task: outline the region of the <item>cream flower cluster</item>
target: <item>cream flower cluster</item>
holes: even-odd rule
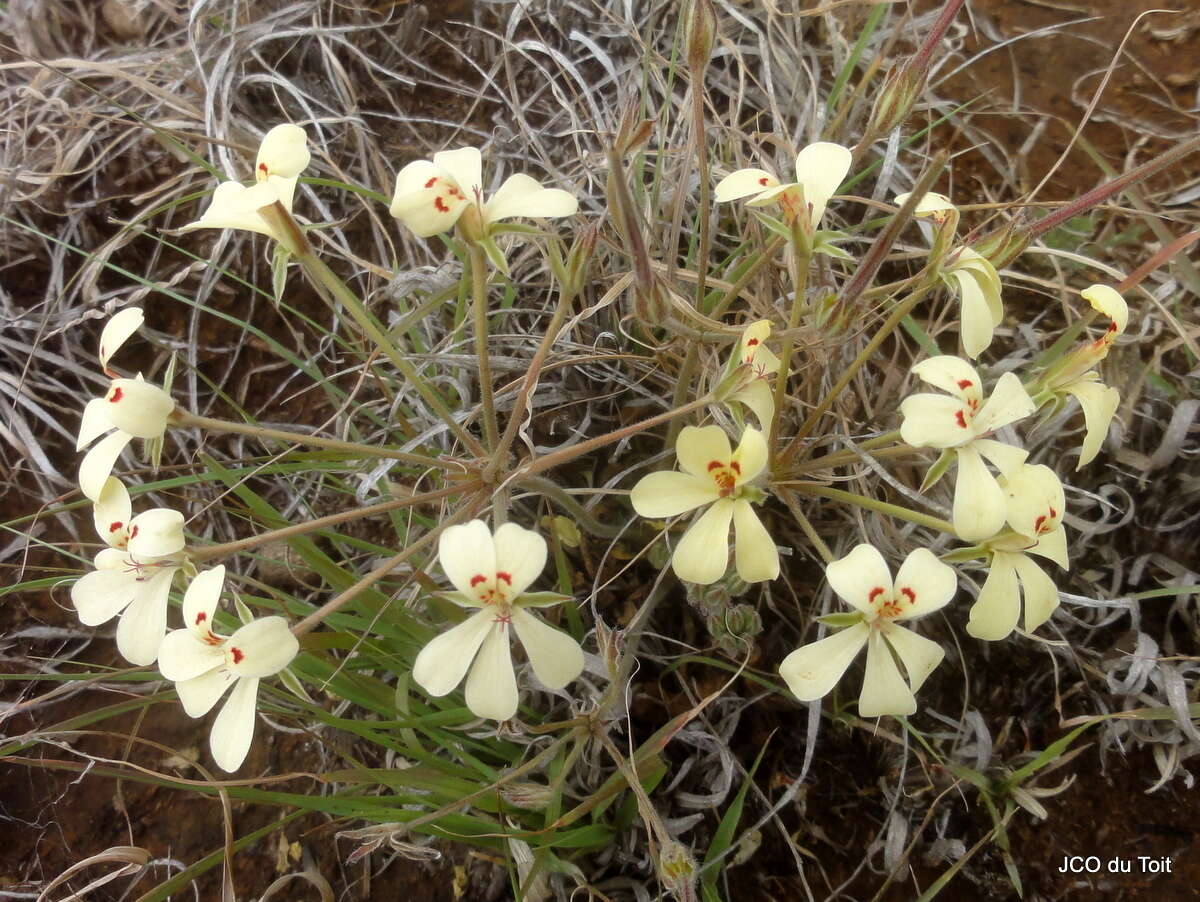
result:
[[[226,639],[211,630],[224,578],[224,566],[202,572],[192,579],[183,599],[187,629],[166,632],[170,594],[177,576],[195,573],[187,553],[183,514],[168,508],[154,508],[134,515],[131,497],[124,484],[110,473],[118,457],[133,438],[162,439],[176,405],[166,391],[143,380],[117,377],[108,366],[111,358],[144,322],[140,308],[126,308],[110,319],[101,332],[99,362],[111,381],[105,396],[89,401],[83,412],[77,445],[80,449],[105,435],[83,459],[80,470],[80,489],[92,501],[95,529],[106,546],[94,558],[94,568],[71,586],[70,597],[82,624],[96,627],[117,617],[116,640],[120,655],[136,666],[157,665],[164,677],[175,682],[186,712],[196,718],[210,711],[232,681],[238,683],[213,726],[209,744],[217,765],[230,773],[242,765],[252,740],[258,680],[284,669],[298,652],[298,643],[281,617],[255,619]]]

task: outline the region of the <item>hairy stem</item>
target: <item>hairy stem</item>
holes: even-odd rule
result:
[[[468,242],[472,288],[472,307],[474,330],[474,341],[479,370],[479,380],[486,446],[494,452],[499,447],[499,434],[496,415],[488,343],[487,277],[486,260],[483,250],[474,242]],[[494,457],[489,467],[497,463]]]
[[[952,524],[948,521],[901,506],[884,502],[842,490],[814,484],[799,484],[792,487],[795,492],[841,501],[941,531],[956,537],[957,534]]]

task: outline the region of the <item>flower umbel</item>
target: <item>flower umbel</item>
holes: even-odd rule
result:
[[[826,566],[826,576],[834,592],[858,612],[858,621],[836,633],[794,651],[783,660],[778,670],[790,689],[802,702],[821,698],[833,688],[862,648],[867,645],[866,673],[859,701],[859,714],[864,717],[909,715],[916,712],[915,693],[944,657],[944,650],[936,643],[900,626],[898,622],[924,616],[946,606],[958,588],[955,570],[940,561],[927,549],[914,549],[903,562],[894,582],[882,554],[871,545],[860,544],[844,557]],[[906,676],[897,667],[896,658],[903,665]]]
[[[768,459],[767,443],[760,430],[747,426],[737,449],[731,452],[729,439],[718,425],[683,428],[678,437],[675,449],[683,472],[659,472],[646,475],[633,487],[631,501],[636,513],[647,518],[673,517],[707,504],[711,506],[690,526],[676,546],[672,559],[673,572],[682,580],[703,585],[713,584],[724,575],[728,562],[728,537],[731,520],[734,527],[734,560],[739,577],[747,583],[774,579],[780,574],[777,548],[754,510],[751,501],[761,499],[762,492],[750,485],[766,468]]]
[[[149,439],[161,437],[165,432],[175,404],[168,393],[161,388],[144,381],[140,375],[136,379],[120,378],[108,367],[110,357],[142,326],[143,314],[141,308],[126,308],[112,317],[102,331],[98,356],[105,374],[111,377],[110,386],[103,397],[90,400],[84,409],[76,444],[77,451],[105,435],[85,456],[80,466],[79,477],[82,493],[93,502],[97,501],[120,454],[135,437]]]
[[[163,640],[159,656],[159,667],[164,677],[174,682],[185,711],[191,718],[201,717],[213,708],[232,684],[233,689],[213,724],[210,736],[210,750],[217,765],[227,772],[236,771],[244,761],[253,738],[259,680],[287,668],[300,649],[284,618],[273,616],[252,620],[226,638],[213,631],[213,619],[223,587],[226,568],[219,566],[197,574],[185,594],[183,608],[185,628],[172,631]]]
[[[119,614],[116,638],[119,651],[125,659],[138,666],[152,664],[158,655],[166,628],[168,597],[174,575],[181,567],[180,552],[184,550],[183,516],[175,511],[163,508],[148,510],[134,517],[129,496],[123,484],[114,477],[108,476],[94,506],[94,519],[98,533],[108,546],[95,557],[95,570],[84,575],[71,588],[71,599],[82,623],[91,626],[101,625]]]
[[[1003,525],[1005,517],[1004,493],[983,462],[985,458],[1007,475],[1023,464],[1028,454],[1024,450],[986,437],[991,431],[1034,413],[1035,405],[1014,373],[1004,373],[994,386],[991,396],[985,400],[979,375],[965,360],[947,355],[926,359],[911,368],[923,380],[949,394],[920,393],[909,396],[901,404],[901,436],[912,446],[954,449],[958,465],[953,512],[954,529],[963,540],[976,541],[993,536]]]
[[[445,594],[450,601],[479,611],[428,643],[419,654],[412,670],[415,681],[434,697],[446,695],[466,677],[465,700],[468,708],[477,716],[502,721],[512,718],[518,708],[518,692],[510,652],[510,627],[522,644],[537,678],[550,689],[560,689],[578,677],[584,665],[581,647],[571,636],[548,625],[525,608],[563,603],[569,597],[553,593],[526,593],[546,565],[547,543],[538,533],[507,522],[492,534],[483,521],[478,520],[446,528],[439,540],[439,562],[457,591]]]

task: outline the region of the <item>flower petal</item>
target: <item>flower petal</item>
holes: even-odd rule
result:
[[[975,417],[974,426],[977,434],[981,435],[999,428],[1029,415],[1036,411],[1036,406],[1023,386],[1018,376],[1012,372],[1006,372],[998,379],[988,399]]]
[[[1020,598],[1015,561],[1024,555],[1006,552],[994,552],[988,575],[975,603],[971,608],[966,629],[971,636],[982,640],[997,641],[1008,636],[1016,626],[1020,613]]]
[[[733,516],[734,504],[727,499],[719,499],[687,529],[677,545],[672,558],[672,568],[678,578],[684,581],[704,585],[712,584],[722,577],[727,568],[729,552],[728,537],[730,523]]]
[[[885,640],[879,631],[872,631],[868,644],[865,677],[859,700],[859,715],[864,718],[891,715],[895,716],[910,715],[916,712],[916,702],[912,691],[902,675]]]
[[[913,215],[917,217],[927,216],[933,213],[956,209],[955,205],[947,196],[934,192],[926,192],[918,202],[914,211]],[[903,206],[911,195],[911,191],[896,196],[892,202],[898,207]]]
[[[221,645],[212,645],[202,641],[189,629],[177,629],[169,632],[163,639],[159,648],[158,667],[164,677],[176,683],[189,682],[221,666],[225,660],[225,654]]]
[[[465,690],[465,699],[467,706],[476,716],[501,721],[508,720],[516,713],[518,705],[518,693],[511,658],[510,644],[507,630],[502,626],[489,632],[468,675]]]
[[[852,162],[852,154],[848,148],[829,142],[817,142],[807,146],[800,151],[796,160],[796,181],[803,186],[805,201],[809,208],[812,225],[816,228],[823,217],[827,204],[846,177]]]
[[[536,179],[524,174],[514,174],[508,178],[484,206],[484,222],[489,223],[516,217],[535,218],[558,218],[572,215],[578,211],[578,200],[566,190],[543,187]]]
[[[762,192],[766,189],[778,186],[780,181],[772,174],[763,169],[753,168],[746,168],[734,172],[724,177],[715,187],[713,196],[716,202],[726,202]]]
[[[482,520],[473,520],[465,524],[451,526],[445,529],[439,539],[438,557],[443,570],[457,590],[470,597],[475,596],[472,578],[481,574],[488,579],[492,578],[497,569],[494,541],[490,530]]]
[[[584,664],[583,652],[578,642],[568,634],[547,624],[536,616],[519,607],[512,610],[512,625],[528,656],[531,665],[540,682],[551,689],[560,689],[578,677],[582,671]]]
[[[1076,467],[1077,471],[1092,461],[1098,454],[1107,435],[1110,424],[1120,404],[1120,395],[1117,389],[1092,381],[1078,380],[1065,386],[1063,390],[1073,395],[1079,402],[1084,414],[1086,430],[1086,434],[1080,450],[1080,456]]]
[[[1032,632],[1048,620],[1059,604],[1059,595],[1054,582],[1032,559],[1025,555],[1017,555],[1013,565],[1020,581],[1024,598],[1024,626],[1026,632]]]
[[[921,361],[911,367],[911,371],[924,381],[966,402],[981,402],[983,397],[981,380],[975,368],[962,359],[951,355],[938,355]]]
[[[311,161],[311,155],[307,147],[307,136],[304,129],[293,124],[284,123],[275,126],[266,133],[260,145],[256,160],[256,178],[261,180],[271,176],[276,176],[286,179],[293,179],[300,175]]]
[[[135,597],[122,613],[116,632],[116,642],[121,655],[132,664],[142,666],[154,663],[166,631],[168,598],[173,578],[178,567],[168,567],[158,570],[140,585]]]
[[[971,446],[957,448],[958,467],[955,488],[952,521],[958,536],[965,541],[974,542],[989,538],[999,532],[1004,524],[1006,511],[1003,491],[976,449]]]
[[[108,415],[109,403],[105,398],[96,398],[89,401],[84,409],[76,442],[75,450],[79,451],[100,436],[112,430],[114,425]]]
[[[476,191],[483,191],[481,150],[471,147],[465,147],[453,150],[438,152],[433,157],[433,163],[447,171],[462,189],[468,198],[473,198]]]
[[[871,631],[870,627],[861,622],[791,652],[781,663],[778,671],[793,694],[802,701],[810,701],[823,697],[832,689],[867,642]]]
[[[1053,470],[1044,465],[1025,465],[1018,468],[1005,479],[1004,488],[1006,496],[1007,520],[1010,527],[1023,536],[1034,538],[1058,527],[1065,511],[1065,496],[1061,482]]]
[[[224,565],[219,565],[213,568],[199,572],[193,579],[184,594],[182,610],[185,627],[201,640],[213,636],[214,616],[222,591],[226,571]]]
[[[882,631],[882,635],[900,660],[904,667],[911,691],[915,694],[927,678],[941,662],[945,655],[944,649],[937,643],[900,626],[888,624]]]
[[[735,564],[739,577],[747,583],[772,580],[779,576],[780,566],[777,547],[748,500],[739,499],[733,502],[733,512],[735,555]]]
[[[207,714],[218,701],[234,680],[234,676],[225,668],[220,667],[206,671],[191,679],[176,682],[175,688],[186,713],[194,719]]]
[[[1061,526],[1043,535],[1039,536],[1035,544],[1025,549],[1026,554],[1037,555],[1049,559],[1065,569],[1069,569],[1069,554],[1065,529]]]
[[[661,471],[646,475],[634,486],[631,495],[631,502],[634,509],[640,516],[650,518],[672,517],[716,500],[721,496],[712,478],[701,478],[689,473],[670,471]]]
[[[237,682],[214,722],[210,734],[210,750],[217,765],[227,773],[232,773],[242,765],[249,750],[255,729],[257,693],[259,680],[255,678],[240,678]]]
[[[250,231],[266,235],[273,238],[277,237],[266,221],[256,211],[279,200],[279,186],[270,181],[259,183],[248,187],[236,181],[226,181],[217,186],[213,193],[210,205],[198,220],[183,226],[184,231],[202,228],[230,228]]]
[[[158,508],[146,511],[134,517],[130,523],[128,546],[130,553],[139,558],[155,558],[170,555],[182,551],[185,546],[185,539],[183,531],[184,519],[181,513],[170,509]]]
[[[1005,477],[1010,477],[1024,466],[1028,453],[1025,449],[991,439],[981,439],[974,440],[971,444],[971,448],[986,460],[993,464]]]
[[[826,578],[834,592],[848,604],[866,614],[874,613],[872,599],[881,588],[884,594],[891,595],[893,587],[892,577],[886,562],[880,552],[870,544],[859,544],[843,557],[827,565],[825,569]]]
[[[98,354],[102,368],[107,368],[109,361],[114,353],[140,328],[144,321],[143,309],[136,307],[127,307],[112,316],[105,325],[101,333]]]
[[[991,311],[983,293],[973,273],[963,270],[951,272],[958,285],[961,309],[960,335],[964,350],[971,358],[975,358],[990,345],[995,331]]]
[[[122,548],[126,546],[132,513],[131,499],[123,483],[115,477],[110,477],[106,480],[93,509],[94,526],[101,537],[111,548]]]
[[[538,532],[522,528],[513,522],[502,524],[496,531],[493,539],[497,579],[500,573],[506,573],[509,577],[507,590],[510,598],[519,597],[541,575],[547,561],[547,542]]]
[[[971,440],[973,433],[970,427],[970,409],[965,402],[957,398],[929,393],[919,393],[908,396],[901,402],[900,411],[902,417],[901,437],[908,444],[918,447],[952,448]]]
[[[1110,287],[1102,284],[1095,284],[1080,292],[1081,296],[1090,303],[1094,309],[1110,318],[1115,329],[1110,330],[1122,335],[1128,326],[1128,308],[1127,304],[1120,294]]]
[[[676,442],[676,454],[683,472],[712,481],[709,475],[709,464],[715,461],[725,465],[731,458],[731,449],[728,437],[722,428],[716,424],[702,427],[686,426],[681,430]]]
[[[772,420],[774,412],[774,400],[772,387],[766,379],[758,378],[732,394],[729,399],[745,404],[754,414],[762,430],[768,429]]]
[[[906,620],[927,615],[945,606],[953,597],[957,590],[957,575],[953,568],[941,561],[927,548],[918,548],[910,552],[897,572],[893,596],[896,601],[903,604],[902,613],[894,616],[892,620]]]
[[[739,471],[734,484],[740,486],[752,481],[766,469],[769,454],[766,439],[763,432],[747,425],[737,448],[729,459],[738,465],[735,469]]]
[[[138,594],[140,587],[135,576],[124,569],[103,569],[87,573],[71,587],[70,597],[81,622],[88,626],[96,626],[106,622],[129,605]]]
[[[118,458],[127,445],[132,441],[133,436],[120,430],[116,430],[96,444],[85,456],[80,465],[79,480],[81,490],[85,496],[94,502],[98,500]]]
[[[229,670],[239,678],[258,678],[270,676],[282,670],[292,662],[299,650],[298,640],[292,633],[285,618],[278,616],[269,616],[256,619],[236,630],[225,643],[233,660]]]
[[[489,607],[474,614],[466,620],[433,639],[422,648],[413,666],[413,679],[432,696],[439,697],[448,694],[462,681],[486,636],[493,629],[495,610]]]
[[[114,379],[104,400],[109,404],[107,412],[109,421],[119,429],[131,435],[142,438],[153,438],[163,435],[167,427],[167,419],[176,406],[170,395],[161,388],[139,379]]]

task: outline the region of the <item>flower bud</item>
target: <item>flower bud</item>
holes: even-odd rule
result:
[[[528,781],[518,781],[501,786],[499,792],[503,801],[515,807],[525,810],[544,810],[553,799],[554,793],[548,786]]]
[[[871,112],[867,132],[872,138],[886,135],[899,126],[907,119],[924,85],[926,74],[915,67],[912,60],[907,60],[895,66],[889,73],[880,92],[877,96]]]
[[[660,850],[657,863],[659,878],[665,888],[677,899],[689,900],[695,898],[695,880],[697,868],[695,860],[688,849],[674,840],[668,840]]]
[[[988,260],[998,270],[1008,265],[1028,247],[1031,237],[1027,229],[1011,223],[1004,227],[988,234],[972,243],[971,248]]]
[[[717,19],[712,0],[691,0],[688,6],[685,21],[687,25],[687,43],[686,50],[688,67],[695,73],[703,70],[711,58],[717,30]]]

